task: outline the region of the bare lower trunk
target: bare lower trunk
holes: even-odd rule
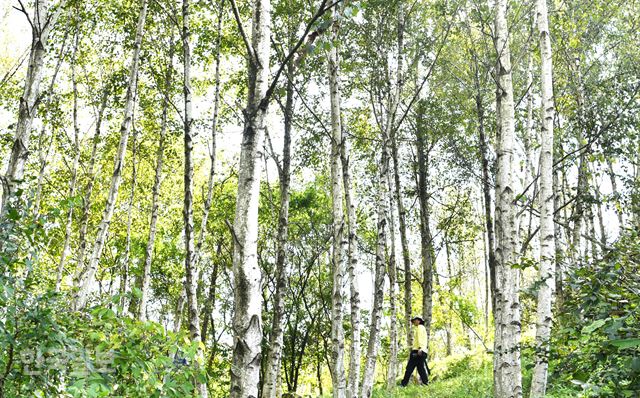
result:
[[[387,206],[388,202],[388,160],[386,132],[382,132],[382,153],[378,169],[377,222],[377,228],[374,293],[374,300],[372,309],[366,360],[364,371],[364,375],[362,383],[361,398],[369,398],[372,393],[374,378],[380,335],[380,331],[384,293],[385,268],[386,262],[388,219],[387,221],[388,210]]]
[[[169,53],[165,73],[165,85],[163,93],[160,130],[156,155],[154,183],[152,189],[152,196],[151,213],[149,227],[149,232],[146,245],[143,269],[140,286],[141,294],[136,310],[137,318],[142,321],[147,320],[147,305],[149,298],[151,267],[153,260],[156,233],[160,198],[160,190],[163,177],[162,172],[164,160],[164,153],[168,116],[169,97],[173,73],[173,65],[174,46],[172,37],[169,48]]]
[[[257,0],[254,7],[252,41],[255,57],[249,61],[249,80],[248,101],[245,115],[243,136],[238,171],[238,188],[235,217],[233,228],[234,249],[233,258],[234,290],[234,309],[233,326],[234,334],[230,398],[244,398],[257,397],[261,358],[262,326],[262,272],[257,260],[258,218],[258,204],[261,172],[260,167],[265,127],[266,105],[261,106],[261,102],[265,96],[268,88],[271,20],[270,0]]]
[[[624,217],[620,200],[620,194],[618,190],[617,180],[616,175],[614,171],[612,162],[610,158],[606,158],[607,169],[607,173],[609,177],[611,185],[612,193],[614,200],[615,211],[618,219],[619,224],[619,228],[624,228]]]
[[[507,21],[507,0],[498,0],[496,4],[495,30],[496,34],[495,42],[498,58],[496,74],[497,82],[497,118],[499,135],[497,157],[496,204],[496,296],[494,354],[494,376],[495,396],[499,398],[522,398],[522,382],[520,358],[520,338],[521,330],[518,271],[511,266],[517,262],[517,222],[514,202],[515,196],[514,155],[515,123],[509,40]]]
[[[108,233],[109,228],[115,208],[124,165],[126,150],[131,128],[131,123],[139,65],[141,45],[143,36],[147,10],[147,0],[142,0],[142,5],[138,20],[131,67],[125,102],[124,116],[120,128],[120,140],[115,160],[114,169],[103,215],[98,230],[90,259],[86,269],[80,277],[78,292],[75,299],[75,307],[79,309],[84,308],[87,302]]]
[[[536,356],[530,396],[534,398],[545,397],[548,373],[550,335],[553,317],[552,311],[555,288],[555,266],[554,189],[553,166],[554,136],[553,123],[554,119],[553,74],[551,43],[548,24],[548,17],[546,0],[537,0],[537,9],[538,29],[540,37],[541,61],[541,99],[542,117],[540,167],[540,251],[539,284],[537,303],[536,337],[535,342]]]
[[[287,280],[287,265],[286,267],[289,216],[290,184],[291,144],[291,134],[293,110],[293,97],[294,93],[292,80],[293,67],[289,66],[289,76],[286,87],[286,101],[284,111],[284,138],[281,170],[280,171],[280,207],[278,221],[276,267],[275,271],[276,287],[273,308],[273,323],[269,339],[269,348],[266,365],[262,394],[262,398],[276,398],[277,389],[280,372],[283,345],[284,297]]]
[[[134,126],[134,132],[132,142],[132,164],[131,183],[129,199],[127,206],[127,218],[125,252],[121,262],[120,281],[119,290],[121,311],[123,314],[128,312],[128,302],[126,295],[129,290],[129,280],[131,252],[131,230],[133,218],[133,206],[135,197],[137,178],[137,134]]]
[[[183,64],[184,117],[184,202],[183,213],[185,248],[185,286],[187,302],[190,337],[193,343],[201,343],[199,308],[197,298],[198,271],[195,261],[193,205],[193,131],[191,72],[191,40],[189,0],[183,0],[182,7],[183,24],[182,29]],[[197,392],[201,398],[206,398],[208,394],[206,381],[199,378],[196,384]],[[202,349],[198,347],[197,354],[200,370],[204,361]]]
[[[429,161],[429,150],[426,137],[427,133],[424,123],[424,111],[421,105],[419,105],[416,133],[416,143],[418,159],[418,194],[420,217],[421,257],[421,264],[423,277],[422,288],[423,295],[422,302],[422,315],[425,322],[425,327],[428,335],[430,335],[432,318],[432,303],[433,281],[434,255],[433,240],[430,228],[430,216],[428,187],[429,171],[428,167]]]
[[[389,342],[389,357],[387,377],[387,388],[392,389],[396,384],[398,361],[398,343],[397,320],[397,292],[398,288],[397,281],[396,249],[395,223],[394,217],[395,209],[392,186],[391,176],[388,173],[389,199],[389,230],[390,242],[388,266],[389,286]]]
[[[87,168],[88,181],[84,190],[82,214],[80,221],[78,243],[78,255],[76,260],[77,274],[75,278],[77,281],[84,268],[85,258],[87,246],[87,234],[92,200],[91,200],[95,179],[95,167],[99,144],[101,139],[101,131],[103,116],[108,104],[109,92],[109,86],[105,86],[98,111],[96,117],[96,126],[92,142],[91,157],[90,155],[89,164]]]
[[[74,156],[69,187],[68,199],[73,199],[76,193],[77,175],[80,157],[80,136],[78,121],[78,95],[77,82],[75,70],[76,57],[79,43],[79,32],[77,31],[75,35],[74,46],[71,68],[73,96],[73,113],[74,147],[73,145]],[[59,292],[64,272],[66,259],[69,254],[72,230],[72,226],[74,209],[74,205],[69,205],[65,230],[65,238],[61,256],[57,269],[55,291]]]
[[[343,178],[345,193],[345,203],[347,210],[348,232],[348,270],[350,285],[350,307],[351,339],[349,369],[349,375],[347,391],[347,398],[357,398],[359,393],[361,361],[361,329],[360,290],[358,280],[359,271],[358,268],[358,258],[359,254],[357,232],[356,199],[355,190],[352,184],[351,175],[350,148],[345,138],[343,141],[341,158],[342,162]]]
[[[331,183],[333,229],[332,278],[333,276],[331,321],[332,327],[332,370],[333,398],[344,398],[346,394],[346,381],[344,363],[343,297],[342,290],[344,278],[347,243],[345,236],[345,221],[343,205],[343,178],[341,158],[343,136],[341,122],[341,97],[339,77],[340,61],[337,45],[338,35],[337,30],[339,25],[335,20],[333,26],[332,39],[334,43],[329,56],[328,67],[330,94],[332,143],[331,148]]]

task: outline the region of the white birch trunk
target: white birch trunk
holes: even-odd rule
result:
[[[398,290],[397,281],[396,246],[395,222],[394,218],[395,208],[393,192],[391,175],[388,174],[389,210],[389,229],[390,243],[388,265],[389,289],[389,309],[390,313],[389,338],[390,345],[389,350],[389,356],[387,376],[387,388],[392,389],[396,384],[398,361],[398,342],[397,319],[397,303],[398,299],[397,294]]]
[[[346,381],[344,363],[343,295],[342,291],[346,266],[345,264],[347,244],[345,237],[345,221],[343,205],[343,177],[341,161],[341,148],[343,144],[343,136],[341,122],[341,97],[339,77],[340,61],[338,50],[338,24],[335,14],[332,29],[332,37],[333,45],[330,51],[328,65],[330,96],[332,143],[331,148],[331,186],[333,225],[332,275],[333,279],[332,288],[331,334],[332,342],[332,370],[333,398],[344,398],[346,394]]]
[[[547,0],[537,0],[537,14],[538,30],[540,37],[541,63],[542,124],[541,136],[540,171],[540,246],[539,287],[537,305],[536,337],[535,341],[536,353],[530,396],[536,398],[545,396],[547,384],[550,336],[553,317],[552,307],[555,290],[555,259],[554,198],[553,159],[554,135],[553,125],[554,115],[553,82],[553,72],[551,42],[548,23]]]
[[[251,42],[255,58],[249,60],[249,86],[247,107],[245,111],[244,127],[238,173],[238,188],[235,218],[232,232],[234,236],[233,273],[234,277],[234,312],[233,323],[234,337],[233,358],[231,366],[230,398],[254,398],[258,396],[258,390],[261,356],[262,326],[262,272],[257,260],[258,216],[258,207],[261,170],[261,163],[267,105],[260,105],[268,89],[270,49],[271,15],[270,0],[256,0],[253,13],[253,25]]]
[[[517,260],[517,230],[516,209],[514,203],[516,181],[514,171],[514,158],[515,122],[509,39],[507,20],[507,0],[497,0],[496,5],[495,31],[496,35],[495,43],[498,56],[496,76],[497,80],[497,119],[499,136],[497,158],[496,199],[496,259],[497,263],[496,276],[496,304],[494,364],[494,376],[495,396],[499,398],[522,397],[522,380],[520,358],[520,343],[521,325],[519,296],[519,279],[517,270],[511,267]]]
[[[142,0],[142,5],[137,24],[135,41],[125,102],[124,116],[120,128],[120,140],[114,164],[114,169],[103,215],[100,223],[90,259],[86,269],[80,277],[78,293],[75,299],[75,308],[80,309],[85,307],[99,263],[107,236],[112,217],[115,209],[119,188],[121,183],[127,145],[130,133],[132,117],[139,65],[141,45],[143,36],[148,4],[146,0]]]
[[[163,93],[160,130],[159,135],[158,148],[156,153],[155,172],[154,183],[152,189],[152,203],[148,237],[145,252],[143,271],[140,284],[141,294],[136,313],[138,319],[142,321],[147,319],[146,309],[149,298],[151,267],[153,258],[158,216],[160,191],[163,177],[162,172],[164,160],[164,153],[168,116],[169,96],[172,79],[174,45],[171,39],[168,60],[165,73],[165,85]]]
[[[74,198],[76,192],[77,174],[80,157],[80,136],[78,121],[78,95],[77,82],[75,70],[75,66],[80,34],[76,31],[74,42],[74,47],[72,59],[71,70],[73,98],[73,113],[72,117],[73,121],[74,139],[74,156],[71,174],[71,179],[69,185],[69,192],[68,199]],[[72,204],[67,211],[67,219],[65,229],[65,238],[61,256],[57,269],[55,291],[59,293],[64,272],[66,259],[69,254],[73,219],[74,208]]]
[[[347,398],[357,398],[359,393],[360,381],[361,359],[362,355],[361,350],[361,332],[362,328],[361,321],[360,298],[360,291],[357,278],[359,274],[358,260],[359,254],[358,246],[356,206],[357,200],[351,177],[350,150],[346,137],[343,137],[342,153],[341,155],[343,175],[343,181],[345,193],[345,204],[347,211],[348,241],[348,251],[347,255],[348,263],[348,270],[350,286],[350,307],[351,339],[349,369],[349,375],[347,389]]]
[[[192,342],[201,343],[199,309],[197,297],[198,272],[194,256],[195,249],[193,209],[193,129],[191,74],[191,40],[189,0],[183,0],[182,7],[182,23],[183,70],[184,110],[183,120],[184,124],[184,202],[183,213],[185,248],[185,286],[188,311],[189,329]],[[208,398],[208,390],[205,376],[205,381],[197,380],[195,389],[201,398]],[[204,356],[201,348],[198,348],[197,353],[199,371],[203,371]]]
[[[369,398],[372,393],[378,349],[380,337],[380,330],[384,292],[385,268],[386,262],[388,211],[388,167],[387,138],[386,133],[384,130],[381,135],[383,143],[381,157],[378,169],[377,226],[376,261],[374,289],[374,301],[371,316],[368,347],[361,392],[361,398]]]
[[[34,16],[30,18],[32,25],[32,40],[30,50],[29,60],[24,89],[19,101],[18,118],[12,148],[6,173],[1,179],[3,191],[0,206],[0,217],[4,218],[9,201],[15,193],[24,176],[25,167],[30,151],[31,127],[37,112],[40,101],[40,87],[45,67],[45,57],[47,53],[47,42],[52,29],[62,11],[64,4],[60,4],[54,12],[50,13],[48,0],[36,0],[34,8]]]
[[[292,80],[293,64],[288,65],[288,78],[286,86],[286,101],[284,111],[284,134],[282,160],[282,165],[280,171],[280,205],[278,221],[276,267],[275,271],[276,289],[274,294],[273,315],[273,324],[269,339],[269,348],[265,371],[262,395],[263,398],[276,398],[281,365],[284,329],[284,297],[287,280],[287,252],[289,213],[290,190],[291,136],[293,110],[293,101],[294,89]]]

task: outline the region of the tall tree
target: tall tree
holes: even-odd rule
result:
[[[334,13],[333,18],[331,39],[333,43],[329,53],[328,65],[331,117],[331,184],[333,227],[332,277],[333,275],[332,296],[332,364],[333,398],[344,398],[346,394],[346,380],[344,368],[344,361],[343,296],[342,291],[345,269],[345,254],[348,242],[345,238],[345,221],[343,205],[343,189],[341,155],[341,148],[343,144],[343,135],[341,121],[341,95],[339,78],[340,68],[340,61],[338,43],[338,16]]]
[[[255,0],[253,13],[251,45],[247,43],[248,59],[248,100],[244,115],[244,126],[239,164],[238,187],[233,235],[234,242],[233,257],[234,291],[234,310],[233,323],[234,337],[230,397],[235,398],[257,397],[260,367],[262,332],[262,308],[261,283],[262,275],[257,257],[258,221],[258,204],[261,172],[260,161],[263,144],[267,104],[261,104],[268,91],[271,23],[271,9],[270,0]],[[237,7],[231,2],[240,26]]]
[[[142,0],[141,9],[138,18],[128,83],[124,102],[125,104],[123,120],[120,126],[120,139],[115,159],[111,182],[102,218],[100,222],[89,262],[79,277],[77,294],[75,300],[75,308],[82,308],[86,305],[106,240],[116,204],[119,188],[121,183],[128,140],[130,134],[135,95],[137,84],[142,40],[143,38],[148,5],[147,0]]]
[[[554,118],[553,80],[553,70],[551,40],[549,31],[547,5],[546,0],[537,0],[537,17],[541,56],[541,105],[542,111],[540,168],[540,250],[539,287],[537,305],[536,338],[536,359],[533,373],[530,397],[545,397],[547,381],[551,325],[553,319],[552,304],[555,287],[554,197],[553,160],[554,136],[553,124]]]
[[[31,28],[31,42],[28,66],[23,92],[19,102],[18,116],[14,138],[6,173],[1,179],[3,190],[0,205],[0,218],[4,218],[9,201],[15,194],[21,181],[24,177],[25,167],[30,151],[31,129],[33,121],[37,114],[41,99],[40,86],[45,69],[45,58],[47,54],[48,43],[52,30],[65,6],[65,1],[61,2],[56,9],[51,10],[49,0],[35,0],[33,16],[29,17],[28,12],[20,2],[21,10],[27,18]]]
[[[275,398],[280,374],[284,328],[283,329],[284,313],[284,296],[287,285],[287,251],[289,216],[291,168],[291,135],[294,99],[293,74],[293,64],[289,63],[287,72],[288,76],[286,87],[286,98],[284,108],[284,135],[283,140],[282,163],[279,167],[280,193],[280,206],[278,220],[275,279],[277,284],[274,295],[273,322],[272,329],[269,336],[269,348],[266,365],[262,395],[265,398]]]
[[[496,182],[496,208],[495,212],[496,234],[496,277],[494,359],[494,388],[496,397],[522,397],[522,381],[520,357],[520,340],[521,328],[520,324],[519,279],[518,270],[512,267],[517,261],[517,228],[515,202],[515,177],[514,162],[515,116],[513,95],[511,57],[507,19],[507,0],[497,0],[495,7],[495,47],[497,54],[496,76],[497,88],[496,92],[498,136]]]

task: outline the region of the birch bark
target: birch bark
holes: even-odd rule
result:
[[[25,165],[30,153],[31,127],[33,121],[37,114],[40,99],[40,87],[45,67],[44,63],[47,52],[47,44],[51,31],[64,7],[64,1],[51,13],[48,0],[35,0],[34,15],[30,20],[32,31],[32,40],[30,49],[29,60],[24,89],[19,101],[18,118],[12,148],[6,173],[1,179],[3,191],[0,203],[0,218],[4,218],[9,201],[15,194],[20,183],[24,176]]]
[[[497,118],[499,135],[497,157],[496,198],[496,278],[496,315],[494,361],[494,375],[495,397],[502,398],[522,397],[522,382],[520,358],[520,334],[521,334],[518,272],[511,267],[517,260],[517,223],[514,203],[516,182],[514,172],[514,144],[515,138],[514,107],[509,40],[507,21],[507,0],[497,0],[496,6],[495,33],[495,45],[498,56],[496,72],[497,84]]]
[[[361,361],[361,330],[360,291],[357,278],[359,274],[358,259],[359,253],[358,246],[356,205],[357,201],[355,191],[352,182],[352,176],[350,158],[350,145],[344,136],[341,154],[341,159],[343,174],[343,180],[345,195],[345,204],[347,211],[348,241],[348,250],[347,254],[348,262],[348,270],[350,286],[350,307],[351,339],[349,369],[349,376],[347,390],[347,398],[357,398],[359,393]]]
[[[102,219],[99,225],[96,238],[88,265],[80,277],[78,293],[75,298],[75,307],[79,309],[84,308],[87,302],[89,293],[95,276],[102,253],[115,207],[122,176],[122,170],[124,165],[126,150],[131,128],[131,122],[136,90],[142,40],[143,36],[148,5],[147,0],[143,0],[137,24],[133,55],[125,101],[124,116],[120,128],[120,140],[117,152],[110,186]]]
[[[383,128],[382,135],[382,145],[380,161],[378,166],[377,227],[376,254],[375,264],[374,299],[371,315],[369,338],[367,349],[367,354],[360,398],[369,398],[372,392],[380,335],[380,331],[384,293],[384,286],[387,244],[388,186],[388,164],[389,166],[386,132]]]
[[[233,229],[234,246],[233,259],[234,291],[234,315],[233,319],[234,337],[233,358],[231,368],[230,398],[257,398],[261,358],[262,324],[262,273],[257,260],[258,206],[261,173],[260,164],[262,153],[267,106],[260,104],[268,90],[271,20],[271,6],[269,0],[256,0],[253,12],[253,28],[251,41],[252,53],[250,53],[248,80],[249,86],[247,107],[245,111],[244,129],[239,163],[238,188],[235,218]]]
[[[337,17],[334,12],[333,17],[334,21],[332,27],[332,39],[333,45],[329,53],[328,68],[330,92],[331,124],[332,139],[331,152],[331,164],[333,232],[332,273],[333,278],[332,291],[332,307],[331,316],[332,327],[331,331],[332,341],[332,370],[333,398],[344,398],[346,394],[346,381],[344,363],[343,295],[342,291],[345,269],[345,254],[348,242],[345,238],[345,221],[343,205],[343,177],[341,161],[341,148],[343,144],[343,136],[341,122],[341,97],[339,77],[340,61],[338,50],[338,26]]]
[[[283,142],[282,165],[280,169],[280,205],[278,221],[276,267],[275,271],[276,289],[274,294],[273,323],[269,339],[269,347],[264,378],[262,398],[276,398],[277,389],[282,358],[284,310],[284,293],[287,281],[287,248],[289,219],[291,147],[291,136],[293,109],[293,97],[294,93],[293,80],[293,64],[289,63],[288,68],[288,78],[286,86],[286,99],[284,111],[284,137]]]
[[[184,112],[183,118],[184,124],[184,205],[183,209],[185,252],[185,286],[188,311],[189,329],[192,342],[201,343],[199,309],[197,298],[197,272],[195,259],[193,205],[193,134],[192,130],[193,124],[191,74],[191,37],[189,0],[182,0],[182,22],[183,76]],[[206,381],[199,379],[196,383],[197,392],[201,398],[206,398],[208,394]],[[197,354],[200,370],[202,370],[203,354],[202,349],[198,348]]]
[[[74,155],[70,181],[68,198],[72,200],[76,193],[77,175],[80,157],[80,134],[78,122],[78,92],[76,75],[75,70],[80,33],[76,30],[74,41],[74,46],[71,67],[72,88],[73,96],[73,109],[72,113],[74,137],[73,142],[73,149]],[[66,259],[69,254],[73,220],[74,206],[70,204],[67,214],[67,219],[65,229],[65,239],[63,244],[63,248],[56,275],[56,280],[55,291],[59,292],[64,271]]]
[[[553,80],[552,50],[548,23],[547,0],[537,0],[537,17],[541,56],[541,100],[542,115],[540,169],[540,251],[539,286],[537,308],[536,335],[535,343],[536,353],[530,396],[534,398],[545,397],[548,373],[549,341],[553,317],[552,306],[555,289],[555,254],[554,199],[553,159],[554,137],[553,123],[554,115]]]

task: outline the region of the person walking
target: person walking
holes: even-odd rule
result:
[[[428,339],[427,332],[424,324],[424,320],[420,317],[414,317],[411,321],[414,328],[414,334],[412,351],[410,353],[404,377],[401,384],[404,388],[408,383],[414,370],[417,368],[422,384],[427,386],[428,382],[428,368],[426,364],[427,359]]]

